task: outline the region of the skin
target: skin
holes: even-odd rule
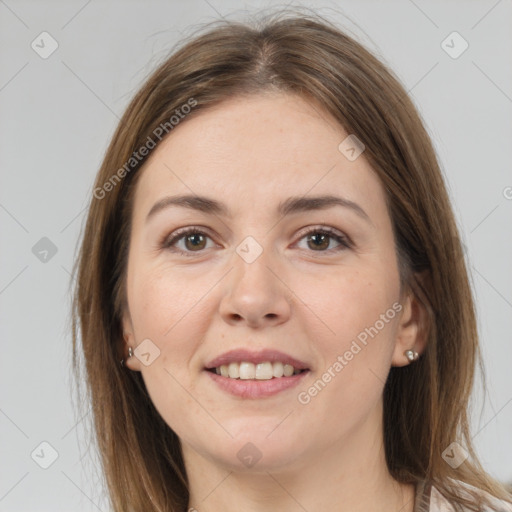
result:
[[[122,319],[127,351],[149,338],[161,353],[147,367],[134,355],[125,363],[132,371],[140,371],[156,409],[180,438],[190,487],[190,506],[199,511],[303,511],[334,510],[413,511],[414,487],[393,481],[386,467],[383,443],[383,388],[390,367],[410,364],[403,352],[410,348],[422,353],[425,342],[421,327],[425,313],[414,297],[401,292],[392,228],[381,183],[363,155],[351,163],[337,148],[348,134],[332,117],[296,95],[268,93],[242,98],[236,97],[186,119],[157,147],[145,165],[136,190],[127,274],[128,310]],[[267,398],[247,399],[232,396],[219,389],[202,369],[209,360],[231,349],[240,347],[252,349],[275,348],[306,362],[312,369],[300,386]],[[403,307],[308,404],[298,402],[298,393],[307,390],[348,349],[357,335],[373,324],[397,302]],[[280,216],[275,212],[279,202],[291,196],[334,194],[355,202],[369,215],[369,223],[348,208],[338,207]],[[162,197],[179,194],[204,195],[225,203],[232,213],[232,218],[176,207],[164,209],[146,221],[149,210]],[[161,239],[186,226],[201,226],[208,236],[195,248],[196,237],[184,237],[174,245],[192,256],[181,255],[158,244]],[[351,239],[354,245],[336,252],[339,242],[330,237],[324,244],[308,240],[304,228],[331,227]],[[252,236],[264,251],[253,263],[246,263],[235,250],[247,236]],[[236,453],[250,441],[262,457],[252,468],[243,464]]]

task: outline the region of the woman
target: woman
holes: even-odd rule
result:
[[[74,310],[74,355],[76,368],[83,351],[95,429],[113,507],[115,511],[346,510],[512,510],[510,494],[482,470],[472,447],[466,412],[479,350],[474,307],[456,225],[434,150],[417,111],[393,73],[353,39],[320,17],[277,14],[255,27],[226,21],[186,42],[153,73],[129,105],[112,140],[96,180],[79,258]]]

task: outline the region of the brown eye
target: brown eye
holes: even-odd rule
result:
[[[308,246],[314,250],[328,249],[330,236],[323,233],[316,233],[312,235],[308,235],[307,240],[308,238]]]
[[[301,240],[306,238],[308,249],[315,252],[321,252],[328,253],[341,251],[351,247],[350,241],[344,236],[328,228],[315,228],[317,229],[312,229],[305,233],[301,238]],[[339,245],[334,247],[329,247],[333,240]]]
[[[199,253],[208,248],[207,243],[211,237],[197,228],[188,228],[183,230],[180,230],[168,239],[162,244],[162,248],[187,256],[193,256],[193,253]]]
[[[199,249],[203,249],[206,243],[206,237],[202,234],[198,233],[195,233],[184,236],[185,246],[186,248],[193,251]]]

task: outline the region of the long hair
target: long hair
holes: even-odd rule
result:
[[[129,104],[110,143],[95,182],[74,272],[77,276],[73,299],[73,367],[79,376],[84,365],[86,403],[92,403],[95,436],[112,505],[116,512],[132,510],[183,512],[187,507],[189,494],[179,438],[163,420],[151,402],[140,373],[129,371],[119,364],[123,356],[122,314],[126,305],[126,276],[133,196],[139,172],[147,158],[139,148],[157,146],[165,136],[171,136],[175,122],[185,122],[205,109],[236,95],[257,94],[269,90],[302,95],[336,119],[347,132],[356,135],[365,145],[364,155],[384,185],[400,268],[401,283],[410,288],[427,308],[429,319],[428,344],[420,360],[405,368],[391,368],[384,390],[384,442],[388,471],[397,480],[408,484],[428,480],[451,502],[478,511],[483,504],[475,497],[466,499],[458,491],[454,481],[462,481],[503,499],[509,498],[504,487],[484,472],[472,446],[467,413],[477,363],[481,364],[474,303],[458,231],[434,148],[417,110],[394,73],[360,43],[317,14],[291,15],[284,10],[249,23],[219,20],[186,40],[153,72]],[[455,441],[469,453],[469,458],[455,469],[443,459],[443,452]]]

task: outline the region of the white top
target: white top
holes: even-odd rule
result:
[[[454,506],[432,485],[425,484],[425,482],[420,482],[417,487],[414,512],[455,512]],[[472,495],[464,491],[468,489],[479,495],[490,498],[492,504],[492,508],[485,508],[485,512],[512,512],[512,504],[500,499],[493,497],[488,493],[480,489],[478,489],[462,481],[457,481],[461,488],[461,494],[470,499]],[[470,510],[465,507],[464,510]]]

